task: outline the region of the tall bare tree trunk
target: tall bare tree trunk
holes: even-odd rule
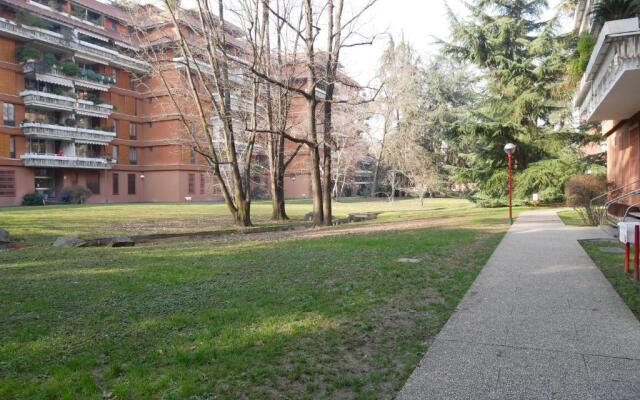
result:
[[[322,225],[324,219],[323,214],[323,200],[320,165],[321,161],[317,133],[316,113],[317,105],[317,99],[315,95],[316,85],[316,71],[314,37],[314,20],[312,0],[305,0],[304,4],[305,12],[305,35],[307,67],[307,93],[311,95],[306,101],[307,105],[306,113],[307,121],[307,131],[308,139],[311,145],[308,145],[310,153],[310,169],[313,209],[313,221],[314,225]]]
[[[272,210],[271,219],[275,221],[284,221],[288,219],[285,208],[284,187],[284,135],[276,135],[272,133],[267,137],[267,147],[269,168]],[[263,64],[265,69],[265,73],[270,76],[273,74],[273,68],[271,56],[270,26],[269,17],[270,16],[269,5],[270,0],[262,0],[262,32]],[[274,132],[276,123],[274,123],[274,108],[272,92],[274,88],[272,84],[268,82],[266,84],[266,98],[268,127],[269,131]],[[282,99],[279,95],[279,91],[275,87],[276,92],[277,102],[276,106],[279,118],[283,111]],[[278,37],[278,45],[277,54],[280,59],[280,41]],[[281,121],[277,121],[279,127]],[[278,67],[282,67],[279,63]]]

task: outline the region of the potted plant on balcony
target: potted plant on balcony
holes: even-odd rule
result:
[[[16,48],[16,58],[18,62],[23,63],[36,61],[42,57],[42,53],[37,49],[30,46],[25,45],[21,45]]]
[[[96,81],[97,79],[98,74],[94,71],[90,69],[86,69],[86,78],[89,80]]]
[[[66,118],[64,121],[65,126],[70,127],[75,127],[76,125],[76,120],[72,118]]]
[[[87,97],[87,100],[90,101],[95,105],[97,105],[101,103],[101,101],[99,95],[93,93],[89,93]]]
[[[42,28],[46,27],[46,25],[42,19],[37,15],[32,13],[26,12],[17,12],[16,21],[19,26],[25,25],[33,27]]]
[[[73,61],[69,60],[66,60],[61,63],[62,70],[65,75],[69,76],[74,77],[79,75],[80,69]]]
[[[593,5],[590,13],[593,20],[593,25],[599,30],[606,22],[616,20],[631,18],[640,15],[640,0],[602,0]]]

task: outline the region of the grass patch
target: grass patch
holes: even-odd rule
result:
[[[565,225],[576,226],[588,226],[583,220],[580,216],[577,211],[573,210],[564,210],[557,213],[558,215]]]
[[[41,207],[18,207],[0,208],[0,225],[11,233],[12,237],[29,242],[44,243],[53,241],[58,235],[75,235],[85,238],[107,237],[121,235],[135,235],[165,233],[181,233],[205,231],[234,230],[226,205],[219,203],[144,204],[86,205],[61,205]],[[466,210],[476,207],[468,201],[459,199],[428,199],[423,208],[417,199],[400,200],[390,203],[385,199],[362,201],[348,199],[334,202],[334,214],[336,218],[346,217],[349,213],[368,212],[378,212],[380,219],[388,221],[428,216]],[[301,223],[304,215],[312,210],[312,205],[308,200],[287,201],[287,211],[293,224]],[[257,201],[252,204],[252,221],[258,225],[270,225],[271,203],[263,201]]]
[[[585,240],[580,243],[615,289],[634,314],[640,319],[640,284],[635,281],[633,277],[633,273],[627,274],[624,271],[624,254],[603,252],[600,248],[613,247],[623,249],[623,245],[617,241],[606,240],[602,241],[598,240]]]
[[[279,242],[259,241],[216,243],[209,241],[172,243],[131,248],[52,248],[37,246],[0,254],[0,398],[219,398],[392,398],[425,353],[428,341],[440,330],[506,231],[505,209],[481,210],[456,201],[449,210],[432,210],[419,215],[433,222],[433,228],[399,232],[387,232]],[[400,210],[390,207],[384,219],[405,218],[420,212],[409,203]],[[211,205],[183,205],[187,216],[210,211]],[[159,206],[142,205],[122,210],[130,215]],[[417,264],[397,263],[399,257],[420,258]],[[71,229],[50,224],[42,235],[50,235],[50,230]],[[78,208],[88,216],[99,206]],[[33,212],[17,209],[1,216]],[[31,237],[41,237],[36,229]],[[162,221],[163,214],[152,217]]]

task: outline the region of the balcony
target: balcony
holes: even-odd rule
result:
[[[100,158],[73,157],[65,156],[58,156],[51,154],[46,154],[26,153],[21,156],[21,159],[24,160],[25,166],[34,167],[59,168],[71,168],[94,169],[111,169],[112,165],[106,159]]]
[[[73,76],[65,75],[59,67],[53,66],[50,67],[38,62],[27,62],[23,64],[23,72],[37,81],[59,85],[72,88],[77,87],[85,89],[102,91],[107,92],[111,86],[115,84],[115,80],[110,79],[102,79],[105,77],[92,72],[96,79],[91,79],[80,76]]]
[[[76,56],[91,61],[110,64],[141,73],[147,72],[149,65],[145,62],[122,54],[115,50],[83,41],[77,39],[77,35],[69,33],[68,37],[61,34],[43,29],[25,25],[19,26],[14,22],[0,17],[0,32],[7,34],[11,37],[26,40],[34,40],[61,48],[77,52]]]
[[[629,118],[640,110],[640,91],[638,87],[640,80],[640,23],[638,17],[621,20],[609,21],[604,25],[599,35],[586,71],[581,81],[574,103],[583,118],[589,121],[614,120],[621,120]]]
[[[26,137],[33,137],[47,139],[52,139],[74,141],[77,143],[82,143],[104,145],[108,144],[116,136],[115,132],[111,132],[91,129],[71,127],[51,124],[45,124],[32,122],[28,122],[21,125],[23,132]]]
[[[12,37],[22,39],[39,41],[62,48],[68,48],[69,41],[62,34],[35,27],[24,25],[19,26],[14,22],[0,17],[0,31]]]
[[[109,104],[95,104],[90,101],[78,99],[76,106],[76,112],[81,115],[96,117],[101,118],[108,118],[113,111],[113,106]]]
[[[30,90],[27,90],[20,93],[26,106],[57,111],[74,111],[78,114],[88,116],[102,118],[108,118],[113,111],[113,106],[109,104],[95,104],[91,101],[73,98],[73,97],[58,95],[46,92]]]
[[[91,43],[85,41],[79,40],[70,43],[70,47],[77,52],[80,57],[93,61],[104,62],[137,72],[141,73],[148,72],[149,64],[144,61],[133,58],[120,53],[118,51]]]
[[[73,111],[77,100],[71,97],[44,92],[31,90],[25,90],[19,94],[23,99],[25,106],[52,110],[57,111]]]

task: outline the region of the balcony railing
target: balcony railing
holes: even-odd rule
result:
[[[640,71],[640,26],[638,18],[625,19],[607,22],[601,30],[586,71],[582,79],[574,102],[583,117],[589,120],[615,120],[628,118],[640,108],[639,99],[634,94],[636,90],[628,86],[622,79],[625,74],[632,71]]]
[[[97,59],[103,61],[137,72],[147,72],[149,65],[145,62],[122,54],[115,50],[80,40],[75,39],[70,39],[58,33],[39,28],[23,25],[19,26],[13,22],[0,17],[0,31],[21,39],[34,40],[54,45],[59,47],[73,50],[81,54],[87,55],[93,59]]]
[[[41,91],[26,90],[20,93],[26,106],[53,110],[56,111],[74,111],[81,115],[103,118],[108,118],[113,111],[113,106],[109,104],[95,104],[90,101],[79,99],[74,99],[73,97],[63,96]]]
[[[91,129],[71,127],[51,124],[45,124],[32,122],[28,122],[21,125],[24,135],[28,137],[32,137],[73,141],[77,143],[81,143],[105,145],[109,143],[116,136],[115,132],[111,132]]]
[[[106,84],[104,80],[97,81],[77,76],[67,76],[58,66],[48,66],[38,62],[30,62],[23,63],[23,72],[33,77],[35,80],[48,83],[56,84],[68,87],[80,87],[86,89],[90,89],[102,91],[108,91],[111,86],[116,82],[107,82]]]
[[[58,156],[51,154],[45,154],[27,153],[20,156],[26,166],[35,167],[60,168],[72,168],[95,169],[111,169],[112,165],[106,159],[100,158],[76,157],[62,156]]]
[[[23,99],[25,106],[36,107],[54,110],[69,111],[73,111],[76,103],[76,99],[66,96],[57,95],[50,93],[30,90],[26,90],[20,93]]]
[[[113,110],[113,106],[109,104],[95,104],[89,101],[79,99],[77,103],[76,112],[82,115],[91,116],[101,118],[108,118]]]
[[[84,41],[80,41],[74,42],[70,42],[70,47],[79,53],[87,55],[93,58],[97,58],[105,60],[112,64],[138,72],[146,72],[150,66],[144,61],[130,57],[108,48]]]
[[[13,22],[7,20],[1,17],[0,22],[0,32],[8,33],[13,36],[25,39],[35,40],[51,44],[62,47],[68,47],[68,41],[61,35],[57,33],[48,31],[38,28],[25,25],[19,26]]]

